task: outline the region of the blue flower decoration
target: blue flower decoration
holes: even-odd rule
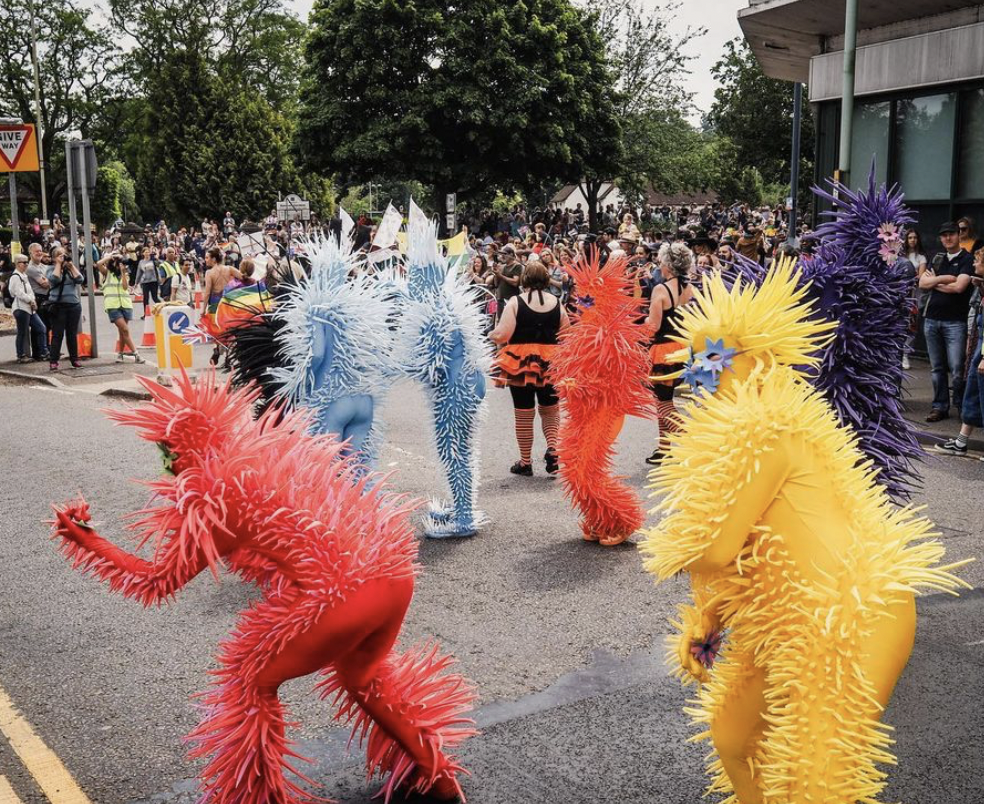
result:
[[[701,396],[704,391],[713,394],[718,390],[720,378],[725,370],[732,368],[734,357],[737,353],[737,349],[726,347],[722,338],[716,341],[706,338],[704,351],[695,354],[691,348],[691,356],[685,365],[685,369],[681,377],[683,381],[689,383],[695,395]]]
[[[589,295],[585,295],[576,297],[576,303],[583,308],[588,309],[594,306],[595,302],[593,297]]]

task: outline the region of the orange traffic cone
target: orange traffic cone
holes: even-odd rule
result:
[[[155,326],[156,316],[152,315],[149,305],[145,305],[144,310],[143,332],[140,347],[156,347]]]

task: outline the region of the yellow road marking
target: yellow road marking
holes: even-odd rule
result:
[[[14,791],[5,776],[0,775],[0,804],[22,804],[21,800]]]
[[[11,747],[31,774],[51,804],[92,804],[58,757],[45,744],[15,707],[6,692],[0,687],[0,730],[7,739]],[[0,802],[5,802],[4,791],[0,788]],[[9,801],[17,801],[16,796]]]

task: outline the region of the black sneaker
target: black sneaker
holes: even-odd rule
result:
[[[533,474],[532,464],[525,464],[518,460],[510,469],[510,473],[523,476],[532,476]]]
[[[949,439],[943,443],[935,445],[936,450],[945,454],[960,456],[966,456],[968,452],[968,448],[966,444],[962,445],[955,439]]]
[[[933,409],[929,415],[925,419],[926,422],[933,423],[944,420],[949,418],[949,412],[941,409]]]
[[[556,474],[559,470],[559,457],[555,451],[549,449],[544,453],[545,467],[545,471],[551,475]]]
[[[654,466],[659,465],[665,456],[664,452],[658,448],[652,453],[652,454],[645,459],[646,464]]]

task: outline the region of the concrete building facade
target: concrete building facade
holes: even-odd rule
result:
[[[963,0],[860,0],[855,90],[856,96],[849,184],[861,187],[874,160],[879,181],[898,182],[920,217],[919,229],[930,246],[939,223],[969,214],[984,229],[984,5]],[[817,125],[817,180],[833,176],[839,157],[845,2],[841,0],[750,0],[750,5],[739,12],[739,23],[763,70],[772,77],[807,83]]]

